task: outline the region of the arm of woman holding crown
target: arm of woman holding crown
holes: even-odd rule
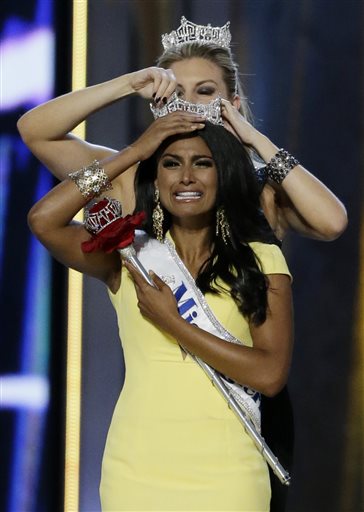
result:
[[[23,140],[30,150],[58,179],[63,180],[72,169],[76,169],[89,164],[95,159],[101,160],[118,152],[111,149],[88,143],[70,133],[73,129],[95,112],[121,99],[136,93],[145,98],[162,98],[171,94],[175,88],[176,82],[172,71],[154,67],[145,69],[121,76],[109,81],[72,92],[49,101],[25,113],[18,121],[18,128]],[[125,196],[128,201],[128,196],[133,195],[133,186],[134,172],[124,174],[123,179],[127,189]],[[122,201],[123,197],[118,197],[118,183],[115,182],[115,196]]]
[[[299,164],[294,166],[279,185],[271,181],[266,184],[262,193],[262,207],[269,223],[279,239],[283,239],[287,231],[291,229],[305,236],[322,240],[330,241],[340,236],[347,226],[347,215],[345,207],[341,202],[325,185],[302,166]],[[234,106],[226,100],[222,100],[223,104],[223,115],[243,143],[253,148],[267,164],[278,151],[278,147],[246,121]]]

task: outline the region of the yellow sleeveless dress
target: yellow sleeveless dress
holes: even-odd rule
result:
[[[222,511],[269,512],[270,486],[267,465],[236,417],[199,367],[190,357],[183,359],[180,348],[174,340],[140,315],[133,283],[127,271],[123,268],[122,283],[117,293],[109,295],[118,316],[119,332],[124,352],[126,370],[125,383],[114,412],[107,439],[103,460],[100,493],[103,512],[120,511]],[[251,347],[252,341],[247,323],[229,296],[206,294],[208,304],[222,325],[235,336]],[[250,245],[258,256],[266,274],[289,274],[285,260],[278,246],[255,242]]]

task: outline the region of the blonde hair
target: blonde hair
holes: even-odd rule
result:
[[[173,63],[194,58],[202,58],[208,60],[216,65],[222,70],[223,78],[231,99],[233,99],[236,94],[239,95],[241,103],[239,111],[249,122],[251,119],[251,114],[246,97],[243,90],[239,77],[238,66],[234,60],[230,50],[213,44],[188,43],[181,46],[166,50],[157,60],[157,66],[168,69]]]

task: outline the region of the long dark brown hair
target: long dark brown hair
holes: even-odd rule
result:
[[[248,242],[257,241],[274,244],[275,238],[262,212],[259,199],[260,188],[254,176],[254,168],[247,150],[235,137],[223,127],[206,122],[205,128],[188,136],[200,136],[210,149],[216,166],[218,177],[218,188],[215,209],[223,208],[230,227],[231,239],[226,245],[220,235],[216,236],[213,229],[212,252],[210,257],[201,267],[196,282],[203,293],[231,293],[243,315],[255,324],[261,324],[266,319],[267,299],[267,283],[259,262]],[[157,174],[158,161],[164,149],[176,139],[186,137],[176,136],[166,140],[154,155],[139,164],[135,180],[136,202],[136,211],[145,210],[147,217],[144,229],[153,238],[152,214],[155,204],[154,200],[155,188],[154,182]],[[163,228],[164,234],[171,226],[172,218],[164,208],[164,219]]]

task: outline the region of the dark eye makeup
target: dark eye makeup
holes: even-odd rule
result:
[[[163,158],[161,164],[162,162],[163,167],[169,168],[173,168],[179,166],[179,162],[176,160],[169,158],[165,158],[164,160]]]
[[[197,93],[201,95],[208,95],[210,96],[215,94],[216,93],[216,89],[212,87],[205,87],[207,86],[198,88]]]
[[[213,165],[213,160],[209,159],[198,159],[195,163],[196,166],[205,167],[212,167]]]

